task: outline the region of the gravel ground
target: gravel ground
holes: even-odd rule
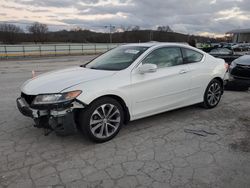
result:
[[[80,134],[64,137],[59,137],[52,133],[48,136],[43,136],[43,130],[34,128],[32,120],[21,115],[16,107],[15,100],[20,94],[19,87],[26,80],[31,77],[31,71],[35,69],[38,74],[47,71],[80,64],[93,57],[87,56],[79,57],[63,57],[44,59],[5,61],[0,61],[0,183],[0,187],[109,187],[185,187],[231,187],[250,188],[250,92],[240,92],[226,91],[219,106],[214,109],[208,110],[196,106],[192,106],[131,122],[123,128],[116,138],[109,142],[101,144],[95,144],[89,141]],[[200,136],[190,133],[186,133],[184,129],[204,130],[214,134],[207,134]]]

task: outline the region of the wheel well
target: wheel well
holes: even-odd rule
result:
[[[224,84],[223,79],[219,77],[218,77],[213,78],[217,80],[222,84],[220,85],[224,88]],[[224,89],[223,90],[222,92],[224,92]],[[222,93],[222,94],[223,94],[224,93]]]
[[[124,112],[124,124],[127,124],[130,120],[130,115],[129,110],[126,104],[122,98],[116,95],[115,95],[109,94],[111,95],[106,95],[96,98],[94,101],[101,98],[105,97],[109,97],[114,99],[121,104],[122,107]]]

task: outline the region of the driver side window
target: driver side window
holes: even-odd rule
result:
[[[176,47],[167,47],[163,48],[157,49],[150,53],[142,62],[142,64],[156,64],[158,68],[169,67],[183,64],[181,49]]]

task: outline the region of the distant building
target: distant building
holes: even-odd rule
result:
[[[232,42],[235,43],[244,43],[242,42],[250,43],[250,29],[235,29],[237,30],[233,30],[226,33],[227,34],[233,35],[232,36]]]

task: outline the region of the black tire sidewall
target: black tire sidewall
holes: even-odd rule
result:
[[[223,87],[221,83],[221,82],[216,79],[212,79],[214,80],[211,80],[207,87],[205,92],[204,95],[204,99],[203,106],[206,108],[210,109],[216,107],[219,103],[220,102],[223,91]],[[221,89],[221,93],[219,101],[214,105],[210,105],[208,101],[207,94],[208,96],[208,91],[210,87],[213,83],[217,83],[219,84]]]
[[[110,97],[103,97],[93,101],[89,106],[88,104],[87,108],[82,111],[79,116],[79,120],[80,126],[84,134],[90,139],[95,142],[101,143],[110,140],[116,136],[119,132],[122,126],[123,126],[124,118],[124,114],[123,109],[120,103],[114,99]],[[100,106],[104,104],[111,104],[116,106],[120,112],[121,120],[120,124],[118,128],[115,132],[115,133],[108,137],[103,139],[95,137],[91,131],[90,128],[89,122],[93,112]]]

